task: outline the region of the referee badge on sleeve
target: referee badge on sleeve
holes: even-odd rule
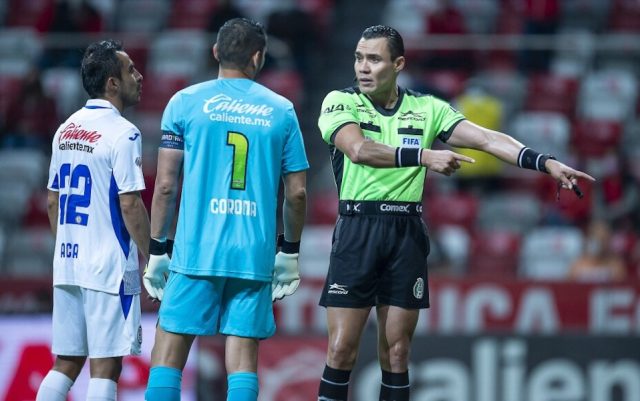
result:
[[[422,278],[418,278],[415,283],[413,287],[413,294],[416,299],[422,299],[424,295],[424,281]]]

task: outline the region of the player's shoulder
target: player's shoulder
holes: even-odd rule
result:
[[[278,107],[285,109],[293,109],[293,103],[287,98],[277,93],[271,89],[265,86],[258,82],[254,81],[251,86],[250,94],[256,98],[262,98],[266,102]]]
[[[119,138],[122,136],[126,136],[129,137],[133,136],[136,138],[135,134],[140,134],[140,131],[137,126],[123,116],[119,115],[121,116],[114,117],[113,121],[110,122],[111,127],[110,127],[116,137]]]
[[[433,97],[431,94],[423,93],[412,89],[406,88],[405,87],[404,91],[407,96],[418,98],[426,98]],[[428,99],[423,99],[426,100]]]

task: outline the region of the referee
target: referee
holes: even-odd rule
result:
[[[372,307],[376,307],[378,326],[378,350],[382,376],[379,400],[409,401],[409,382],[408,367],[410,346],[420,309],[429,307],[426,258],[429,252],[429,238],[422,217],[422,196],[426,169],[449,176],[464,163],[473,163],[474,159],[446,150],[430,150],[436,138],[453,146],[484,151],[508,163],[550,174],[566,189],[576,189],[577,178],[593,180],[589,175],[566,166],[550,155],[542,155],[505,134],[487,129],[467,121],[464,116],[444,101],[397,86],[397,77],[405,65],[403,39],[395,29],[385,26],[372,26],[365,30],[356,46],[354,67],[358,85],[354,87],[330,92],[324,100],[318,124],[324,140],[329,144],[335,179],[339,194],[339,217],[334,231],[329,270],[320,302],[327,310],[329,343],[326,366],[319,387],[318,401],[346,401],[350,374],[356,360],[361,334]]]

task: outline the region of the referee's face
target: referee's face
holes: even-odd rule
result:
[[[392,60],[386,38],[375,38],[373,39],[360,39],[356,47],[354,68],[360,91],[370,96],[374,96],[395,90],[397,76],[401,67],[399,61],[400,57],[394,61]]]

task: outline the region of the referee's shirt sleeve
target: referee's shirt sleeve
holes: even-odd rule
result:
[[[319,119],[318,124],[320,131],[325,142],[333,144],[335,135],[343,126],[350,123],[354,123],[358,124],[359,121],[353,98],[350,94],[339,91],[331,91],[325,98],[323,102]]]
[[[433,103],[434,131],[439,139],[444,142],[448,140],[456,126],[465,119],[464,115],[457,110],[452,106],[444,101],[433,97]]]

